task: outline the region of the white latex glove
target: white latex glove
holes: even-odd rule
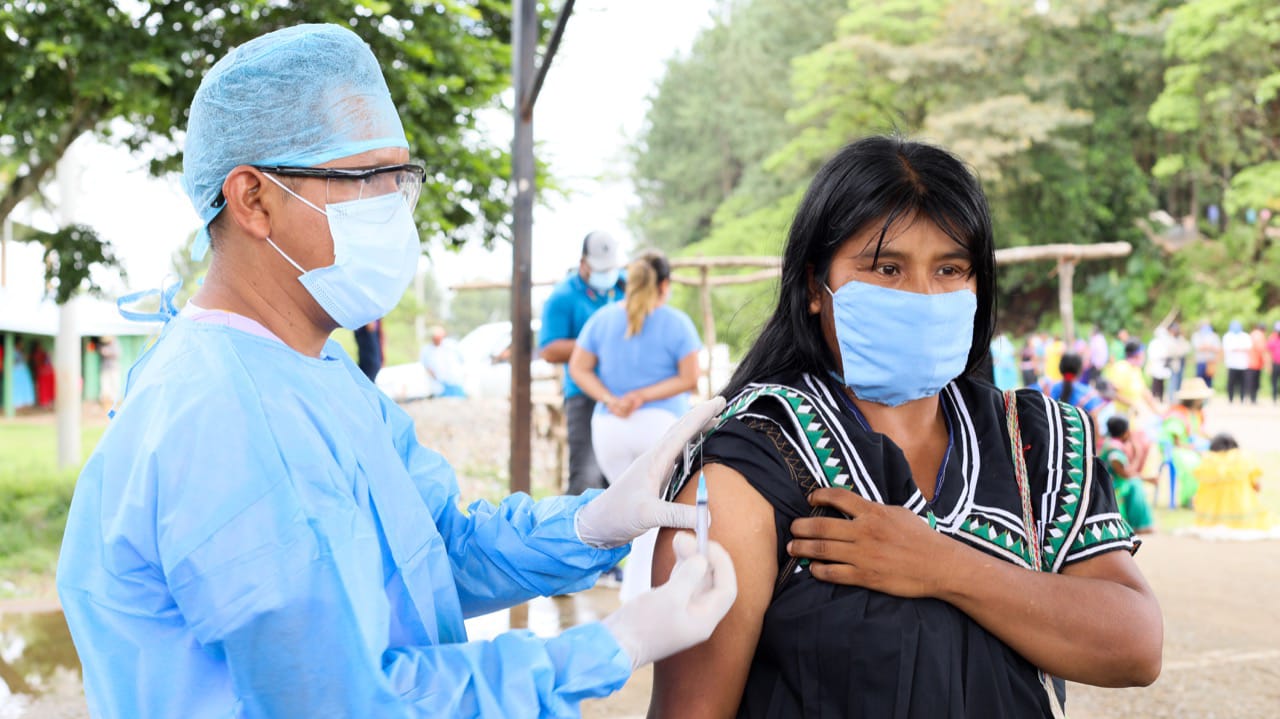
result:
[[[714,541],[708,543],[708,557],[697,554],[696,539],[689,532],[680,532],[672,539],[677,561],[668,582],[629,601],[602,621],[631,660],[632,671],[706,641],[734,603],[737,593],[736,576],[728,551]]]
[[[627,543],[653,527],[694,528],[697,510],[692,506],[663,501],[660,497],[662,486],[672,468],[674,462],[690,438],[710,428],[725,405],[724,398],[716,397],[693,408],[659,440],[657,444],[633,462],[624,473],[601,494],[579,510],[576,522],[578,536],[584,543],[599,548],[613,548]]]

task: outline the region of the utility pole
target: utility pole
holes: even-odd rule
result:
[[[514,133],[512,149],[512,181],[515,191],[513,206],[512,312],[512,375],[510,451],[510,491],[529,493],[532,448],[530,370],[533,349],[531,295],[532,218],[536,184],[533,144],[533,113],[535,103],[573,8],[574,0],[566,0],[560,12],[555,29],[540,64],[536,57],[539,23],[535,0],[515,0],[513,11],[513,39]]]
[[[535,68],[538,24],[535,0],[516,0],[513,20],[513,81],[515,90],[512,162],[512,180],[515,191],[513,210],[512,320],[511,445],[509,472],[511,492],[529,492],[532,445],[531,422],[530,364],[532,357],[531,314],[531,269],[532,215],[536,184],[533,148],[532,108],[525,112],[526,99],[532,91]]]

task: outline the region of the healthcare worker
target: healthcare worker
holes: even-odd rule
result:
[[[463,619],[538,597],[582,590],[627,553],[629,541],[655,525],[693,527],[693,510],[659,501],[657,488],[687,437],[701,430],[724,403],[713,401],[695,410],[608,490],[535,502],[523,494],[461,510],[454,473],[440,455],[418,444],[411,419],[372,385],[328,335],[370,322],[393,308],[414,275],[420,249],[412,212],[425,169],[409,162],[406,138],[376,59],[356,35],[336,25],[309,25],[273,32],[237,48],[213,67],[195,95],[186,138],[183,185],[207,226],[197,239],[197,255],[212,243],[212,263],[202,288],[131,371],[119,411],[81,474],[70,513],[58,570],[58,591],[82,664],[87,701],[94,717],[577,717],[579,701],[617,690],[635,668],[706,639],[734,600],[736,583],[729,557],[716,545],[704,557],[681,535],[676,578],[598,622],[581,625],[549,640],[514,631],[490,641],[467,642]]]

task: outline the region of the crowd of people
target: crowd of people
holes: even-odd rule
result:
[[[1098,431],[1100,457],[1111,476],[1120,514],[1136,533],[1154,531],[1153,505],[1161,476],[1166,479],[1171,505],[1196,509],[1196,525],[1248,530],[1269,530],[1273,522],[1260,503],[1261,479],[1259,468],[1228,434],[1211,435],[1205,423],[1204,405],[1214,397],[1213,381],[1226,368],[1227,402],[1255,403],[1263,372],[1270,372],[1274,402],[1280,402],[1280,322],[1268,337],[1260,323],[1246,334],[1240,321],[1232,321],[1227,332],[1220,337],[1207,320],[1187,339],[1178,323],[1158,327],[1144,345],[1123,329],[1109,336],[1095,325],[1089,335],[1070,344],[1041,332],[1026,337],[1016,357],[1011,354],[1012,343],[1007,336],[996,337],[991,346],[994,382],[1005,389],[1020,385],[1035,387],[1051,398],[1081,408],[1091,416]]]
[[[52,406],[55,398],[55,372],[51,358],[43,343],[34,339],[29,342],[15,341],[13,347],[12,370],[9,386],[12,393],[12,404],[15,408]],[[0,378],[3,378],[3,368],[4,349],[0,346]]]

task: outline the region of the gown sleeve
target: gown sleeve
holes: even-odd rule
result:
[[[578,701],[616,691],[630,675],[630,662],[606,628],[597,622],[577,627],[549,640],[514,631],[489,641],[388,648],[388,632],[392,617],[380,562],[377,528],[341,503],[329,507],[308,488],[324,484],[324,463],[293,467],[279,450],[289,429],[269,422],[247,401],[236,407],[239,422],[213,433],[212,427],[190,427],[185,440],[158,448],[146,466],[160,484],[159,523],[163,570],[179,617],[212,660],[226,662],[239,716],[270,718],[309,717],[578,717]],[[573,502],[535,504],[525,496],[499,508],[476,507],[469,518],[451,508],[434,505],[470,598],[488,581],[507,598],[529,589],[568,583],[574,558],[592,567],[593,553],[571,547]],[[416,479],[441,485],[432,496],[456,500],[457,488],[440,457],[419,448],[404,455]],[[550,556],[561,545],[569,558],[557,564]],[[212,407],[203,417],[225,416],[227,407]],[[522,550],[513,545],[523,537],[535,550]],[[178,523],[180,517],[194,518],[190,526]],[[162,480],[156,467],[170,468]],[[517,556],[496,558],[508,550]]]
[[[442,456],[419,445],[411,418],[393,404],[385,408],[399,454],[429,509],[446,545],[464,614],[469,617],[516,605],[532,598],[580,591],[592,587],[600,573],[616,565],[630,550],[630,544],[607,550],[594,548],[579,540],[576,529],[576,515],[581,508],[601,492],[593,489],[580,496],[557,496],[535,501],[523,493],[512,494],[496,506],[484,500],[473,502],[464,513],[458,509],[460,494],[455,475]]]

